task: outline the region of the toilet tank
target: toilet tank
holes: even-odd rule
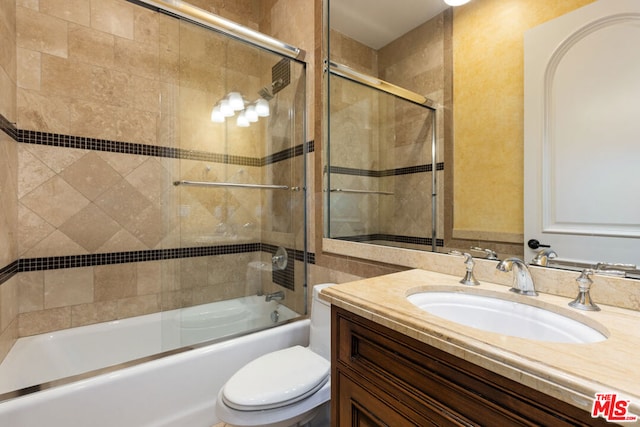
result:
[[[320,299],[319,292],[324,288],[334,285],[334,283],[328,283],[313,286],[313,295],[311,307],[311,313],[309,347],[312,351],[330,361],[331,359],[331,307],[329,303]]]

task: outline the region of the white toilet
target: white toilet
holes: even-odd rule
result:
[[[219,392],[216,404],[216,413],[219,419],[233,427],[263,426],[268,427],[286,427],[303,426],[313,420],[312,426],[329,425],[330,377],[330,305],[318,298],[320,290],[333,284],[314,285],[311,309],[310,340],[309,347],[295,346],[263,355],[244,366],[231,377]]]

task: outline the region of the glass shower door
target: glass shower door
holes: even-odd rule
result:
[[[162,131],[166,134],[166,145],[176,152],[167,169],[174,179],[172,187],[167,193],[166,234],[162,247],[171,248],[172,256],[164,262],[162,271],[163,345],[165,349],[228,337],[273,326],[305,313],[305,162],[304,110],[305,106],[305,68],[304,64],[181,19],[176,41],[167,45],[175,47],[175,73],[166,84],[167,97],[163,102],[164,123]]]

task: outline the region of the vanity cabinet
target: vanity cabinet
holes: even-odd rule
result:
[[[510,426],[591,426],[608,425],[603,418],[593,419],[589,413],[433,347],[332,305],[332,427],[361,426],[389,426],[393,427],[414,426]]]

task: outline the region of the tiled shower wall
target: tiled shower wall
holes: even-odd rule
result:
[[[431,131],[431,116],[427,110],[399,100],[391,101],[392,97],[376,102],[377,92],[338,78],[332,78],[332,100],[331,137],[337,144],[331,148],[333,165],[348,166],[363,170],[360,175],[334,174],[332,187],[371,189],[393,192],[394,196],[332,194],[332,208],[341,203],[346,218],[359,219],[355,230],[353,224],[331,224],[346,231],[335,235],[368,235],[375,229],[374,235],[391,236],[404,242],[403,246],[413,247],[411,241],[425,241],[424,237],[430,237],[432,220],[431,201]],[[450,98],[446,79],[449,74],[450,34],[446,29],[451,23],[451,13],[444,12],[378,50],[374,50],[335,31],[331,31],[331,58],[335,61],[426,96],[435,102],[438,108],[436,127],[437,135],[437,192],[444,195],[443,163],[447,108]],[[438,237],[443,238],[443,200],[439,198],[437,213]],[[371,118],[361,127],[355,127],[349,114],[367,118],[366,110],[372,110]],[[364,149],[377,152],[374,159],[362,155]],[[359,141],[367,148],[353,147],[354,141]],[[339,112],[332,110],[337,104]],[[418,162],[421,167],[413,169]]]
[[[0,5],[0,71],[0,114],[7,120],[0,123],[0,283],[4,283],[0,287],[0,360],[4,357],[17,337],[18,289],[18,279],[14,272],[17,267],[17,184],[18,178],[17,145],[13,138],[6,132],[10,127],[10,123],[16,120],[15,107],[16,78],[15,19],[15,0],[1,0]]]
[[[301,244],[303,223],[291,225],[289,219],[276,221],[265,213],[267,207],[286,205],[258,192],[201,192],[196,189],[178,189],[171,184],[175,179],[271,181],[285,170],[303,171],[301,155],[285,160],[263,161],[279,148],[277,143],[270,147],[242,144],[253,135],[221,135],[206,121],[193,120],[194,112],[208,111],[216,100],[207,98],[207,93],[222,92],[236,79],[249,80],[254,94],[270,79],[270,75],[251,75],[251,70],[270,69],[271,64],[254,64],[261,59],[249,52],[227,55],[228,72],[213,79],[209,64],[228,48],[228,41],[196,27],[121,0],[17,0],[17,6],[2,4],[4,40],[16,39],[17,53],[2,56],[2,115],[17,123],[22,143],[18,144],[4,133],[0,136],[3,167],[2,207],[2,250],[0,268],[17,263],[17,259],[58,261],[56,257],[80,258],[106,254],[122,254],[116,264],[86,265],[79,261],[79,267],[48,269],[37,268],[14,275],[0,287],[0,323],[3,333],[0,343],[0,358],[6,353],[16,337],[254,293],[260,284],[246,266],[252,261],[269,262],[270,254],[255,241],[267,242],[269,246]],[[227,244],[231,239],[233,253],[124,263],[122,257],[173,248]],[[220,164],[214,159],[197,160],[188,156],[164,155],[178,144],[185,151],[224,153],[250,160]],[[265,11],[254,10],[248,19],[241,6],[236,12],[244,15],[244,24],[257,29],[257,17]],[[203,140],[226,141],[230,146],[201,145]],[[287,204],[301,217],[303,202]],[[248,129],[250,133],[276,132],[263,126]],[[302,284],[303,267],[296,265],[295,275]],[[303,301],[292,300],[295,309],[303,312]],[[217,9],[235,18],[223,2]],[[270,274],[262,274],[258,281],[271,283]],[[271,25],[279,8],[265,20]],[[15,32],[10,25],[13,15],[18,23]],[[286,175],[288,185],[302,185]],[[17,113],[14,104],[17,83]],[[298,242],[291,242],[292,232]]]

